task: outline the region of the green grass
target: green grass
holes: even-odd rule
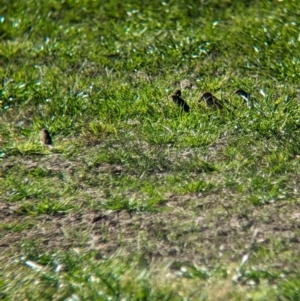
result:
[[[300,74],[298,4],[293,0],[279,1],[179,1],[58,1],[3,1],[0,11],[0,252],[0,298],[4,300],[141,300],[299,300],[299,207],[300,127],[299,84]],[[181,91],[191,110],[188,115],[183,112],[167,97],[176,90],[181,79],[189,79],[197,89]],[[203,91],[209,91],[226,102],[226,111],[214,111],[198,101]],[[39,132],[43,128],[48,129],[53,139],[53,149],[48,149],[40,144]],[[253,108],[249,108],[233,91],[240,88],[252,94]]]

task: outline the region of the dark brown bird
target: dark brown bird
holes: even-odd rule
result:
[[[41,132],[41,141],[43,145],[48,147],[52,147],[52,141],[49,131],[46,129],[42,129]]]
[[[213,96],[212,93],[208,92],[205,92],[201,94],[199,101],[200,102],[204,100],[206,101],[207,106],[212,107],[216,109],[223,109],[224,106],[223,105],[220,100]]]
[[[191,110],[190,109],[188,105],[185,101],[185,100],[181,98],[181,90],[177,90],[175,93],[170,95],[169,98],[172,98],[173,102],[180,107],[187,113]]]
[[[252,101],[250,97],[250,94],[243,90],[243,89],[239,89],[233,92],[242,98],[242,99],[246,101],[248,107],[251,108],[253,107],[253,105]]]

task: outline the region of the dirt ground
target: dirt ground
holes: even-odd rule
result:
[[[2,226],[0,234],[0,261],[5,261],[9,254],[21,254],[22,247],[28,242],[35,242],[38,252],[49,252],[74,248],[97,251],[100,257],[108,257],[112,255],[120,254],[124,256],[138,254],[148,262],[158,261],[167,263],[171,261],[174,268],[181,265],[191,265],[195,264],[212,268],[216,263],[223,265],[233,264],[237,266],[241,263],[245,255],[249,256],[248,260],[254,266],[261,268],[267,267],[281,272],[290,273],[296,270],[295,259],[299,257],[300,204],[288,200],[257,206],[250,204],[245,207],[245,200],[241,200],[241,194],[234,194],[227,190],[218,188],[207,192],[178,195],[171,193],[166,194],[158,212],[142,213],[136,212],[105,210],[92,210],[82,204],[80,211],[59,212],[52,215],[41,215],[35,216],[22,213],[19,202],[6,202],[3,195],[0,201],[0,218],[2,225],[27,225],[21,232],[13,231]],[[27,168],[34,168],[39,165],[43,166],[49,170],[65,172],[72,174],[80,165],[80,161],[67,161],[55,155],[51,157],[39,157],[25,162],[20,159],[13,162],[6,161],[3,167],[4,172],[16,164],[25,164]],[[122,171],[122,167],[112,164],[103,164],[96,167],[103,172],[118,173]],[[90,194],[96,196],[102,192],[96,190]]]
[[[3,223],[31,223],[30,227],[19,233],[15,233],[5,230],[1,231],[0,253],[3,260],[7,254],[17,254],[25,241],[33,241],[37,243],[39,250],[48,252],[63,249],[77,248],[97,250],[100,256],[108,256],[118,253],[125,254],[140,254],[148,260],[174,261],[180,263],[192,263],[209,265],[215,261],[240,262],[245,254],[252,250],[254,263],[255,263],[255,253],[261,249],[268,253],[268,262],[257,262],[258,265],[271,264],[277,269],[288,271],[293,268],[293,262],[288,261],[287,253],[299,253],[300,205],[294,204],[266,205],[266,206],[243,210],[232,195],[232,200],[221,200],[218,195],[199,196],[191,195],[182,196],[170,195],[166,201],[166,207],[163,212],[138,214],[125,211],[117,212],[109,210],[87,210],[81,213],[73,213],[50,215],[44,215],[36,217],[20,215],[16,211],[16,207],[0,202],[0,218]],[[192,210],[189,204],[193,203]]]

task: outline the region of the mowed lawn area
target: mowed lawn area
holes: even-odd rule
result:
[[[275,301],[300,300],[300,3],[292,0],[271,1],[247,0],[123,0],[68,0],[62,1],[2,0],[0,9],[0,300],[51,300],[72,301],[85,300],[130,301]]]

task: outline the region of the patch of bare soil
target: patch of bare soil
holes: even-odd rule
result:
[[[204,264],[209,266],[218,261],[239,263],[251,247],[251,260],[258,265],[267,264],[287,271],[295,269],[296,265],[290,258],[299,258],[300,204],[287,201],[260,206],[255,206],[245,200],[240,200],[241,196],[221,188],[204,193],[197,194],[193,193],[184,195],[169,194],[165,195],[165,202],[158,213],[143,213],[123,211],[95,210],[82,209],[82,212],[71,212],[63,214],[33,216],[21,215],[15,203],[8,203],[0,199],[0,219],[2,225],[27,224],[31,225],[18,232],[2,226],[0,234],[0,261],[5,259],[8,254],[20,254],[22,246],[28,242],[36,242],[36,248],[41,252],[45,251],[66,250],[73,248],[98,251],[100,256],[139,254],[150,262],[156,260],[189,264]],[[56,155],[32,160],[26,160],[26,167],[30,169],[39,166],[45,166],[50,171],[63,171],[72,174],[83,163],[64,160]],[[112,164],[101,164],[96,168],[101,172],[116,174],[122,173],[122,167]],[[2,170],[12,168],[17,161],[12,162],[8,161]],[[261,262],[260,252],[268,254],[267,258],[268,262]]]
[[[7,230],[1,230],[0,252],[3,260],[6,253],[18,252],[24,242],[29,241],[38,242],[39,251],[53,251],[59,249],[82,248],[88,250],[97,250],[100,256],[109,256],[113,254],[139,254],[148,260],[174,261],[184,263],[208,264],[223,258],[227,262],[239,262],[251,246],[254,254],[263,248],[273,256],[267,258],[274,267],[288,270],[293,268],[293,263],[287,261],[286,253],[299,254],[300,204],[293,204],[269,205],[262,207],[243,208],[234,197],[221,199],[219,195],[197,196],[193,195],[179,196],[173,195],[167,200],[167,208],[160,213],[138,214],[125,211],[117,212],[105,210],[93,211],[87,210],[81,213],[73,213],[50,216],[44,215],[35,218],[19,215],[14,211],[14,207],[4,203],[0,204],[0,218],[3,223],[25,223],[29,221],[35,225],[17,234]],[[253,245],[250,244],[255,230],[257,234]]]

